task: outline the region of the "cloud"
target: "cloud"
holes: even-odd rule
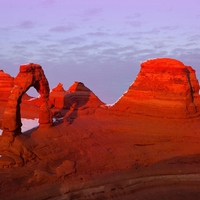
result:
[[[135,13],[126,17],[125,18],[125,19],[130,20],[138,18],[142,17],[141,16],[141,14],[139,13]]]
[[[44,0],[43,2],[42,0],[42,5],[46,6],[50,6],[54,4],[55,4],[55,0]]]
[[[200,48],[193,48],[189,49],[184,47],[184,46],[180,47],[179,47],[172,50],[171,53],[173,55],[175,55],[183,57],[187,57],[189,60],[189,58],[192,59],[190,58],[194,59],[198,59],[199,61],[199,56]]]
[[[98,14],[102,12],[102,9],[100,8],[92,8],[94,9],[89,9],[85,10],[84,15],[87,16],[93,16]]]
[[[5,28],[0,28],[0,32],[7,32],[12,30],[12,28],[8,27],[3,27]]]
[[[118,32],[113,34],[113,36],[122,37],[124,38],[127,37],[125,38],[130,37],[132,36],[132,32],[126,32],[122,31],[124,32]],[[139,37],[139,36],[138,35],[138,37]]]
[[[190,35],[187,40],[191,42],[196,42],[200,40],[200,34],[196,34],[194,35]]]
[[[41,34],[37,36],[38,39],[42,41],[51,41],[51,35],[49,34]]]
[[[130,15],[126,17],[125,18],[125,23],[128,24],[133,27],[141,27],[142,25],[142,21],[140,20],[141,14],[140,13],[136,13],[131,15]]]
[[[165,49],[166,46],[163,41],[159,41],[157,42],[153,42],[152,45],[155,49]]]
[[[86,39],[80,36],[78,37],[73,37],[60,40],[61,44],[64,45],[62,44],[69,45],[73,45],[82,43],[86,41]]]
[[[87,44],[89,45],[84,45],[77,47],[72,48],[69,50],[76,51],[85,51],[94,50],[95,49],[96,50],[103,45],[99,44]]]
[[[199,47],[195,48],[190,48],[190,49],[183,47],[179,47],[177,48],[176,48],[172,50],[171,51],[169,55],[169,57],[171,57],[179,60],[185,64],[186,65],[192,66],[197,72],[197,75],[200,81],[200,77],[199,62],[199,57],[200,49]]]
[[[133,55],[135,51],[135,49],[133,45],[123,46],[118,46],[120,45],[113,47],[112,48],[108,47],[103,49],[103,50],[100,51],[100,54],[105,56],[107,57],[111,56],[110,57],[112,56],[113,58],[113,56],[117,58],[119,60],[124,59],[122,58],[127,57],[127,54],[129,54]]]
[[[144,39],[148,40],[148,38],[144,38],[144,35],[146,37],[154,35],[153,36],[156,34],[159,34],[160,32],[161,31],[157,28],[153,28],[150,30],[142,31],[138,31],[132,32],[132,37],[138,37],[139,35],[140,39],[140,40],[144,40]]]
[[[28,45],[36,45],[40,44],[38,41],[34,40],[25,40],[21,42],[21,44]]]
[[[126,22],[126,23],[133,27],[141,27],[142,26],[142,22],[140,21],[130,21]]]
[[[178,26],[163,26],[159,28],[162,30],[173,31],[178,29],[180,27]]]
[[[73,31],[77,28],[76,27],[74,24],[69,24],[71,25],[64,26],[60,25],[62,26],[56,26],[50,29],[51,32],[66,32]]]
[[[57,44],[52,44],[45,46],[49,49],[51,49],[54,48],[52,49],[59,48],[59,45]]]
[[[197,46],[197,43],[195,42],[189,42],[183,45],[182,46],[188,49],[189,48]]]
[[[129,60],[133,61],[138,50],[132,45],[123,46],[116,43],[108,42],[104,42],[100,43],[95,43],[88,45],[82,45],[78,47],[74,47],[69,49],[66,53],[65,58],[67,59],[69,58],[73,60],[77,63],[84,63],[82,64],[95,63],[92,65],[97,65],[97,63],[103,63],[107,65],[109,63],[117,63],[126,61],[127,62]]]
[[[146,33],[149,35],[154,35],[160,33],[160,30],[157,28],[152,28],[151,30]]]
[[[105,32],[98,31],[96,32],[91,32],[86,35],[99,37],[106,36],[110,36],[110,34]]]
[[[108,49],[110,49],[111,45],[112,47],[116,46],[115,47],[119,46],[116,44],[114,44],[110,42],[103,42],[97,43],[99,42],[95,42],[91,44],[86,44],[79,46],[74,47],[69,49],[69,52],[72,53],[76,53],[78,52],[88,54],[89,58],[91,55],[91,54],[95,55],[100,54],[103,50]]]
[[[27,48],[25,46],[21,45],[15,45],[11,48],[18,50],[21,50],[19,51],[24,50]]]
[[[30,20],[26,20],[26,21],[21,22],[19,26],[19,28],[24,29],[29,29],[34,28],[35,24],[34,22]]]

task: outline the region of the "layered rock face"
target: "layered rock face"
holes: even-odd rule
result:
[[[10,96],[8,100],[8,104],[4,114],[2,125],[4,131],[3,133],[3,137],[7,133],[11,133],[15,135],[17,134],[15,133],[21,132],[21,124],[20,105],[23,94],[31,87],[33,87],[37,90],[41,97],[42,103],[39,116],[39,122],[41,125],[46,124],[50,124],[52,123],[52,119],[51,112],[48,106],[49,90],[49,85],[47,80],[44,74],[44,72],[41,66],[37,64],[31,63],[23,65],[20,66],[20,70],[18,74],[14,80],[14,86],[11,92]]]
[[[9,96],[10,96],[10,93],[14,85],[14,78],[9,75],[9,74],[3,72],[5,71],[1,70],[0,71],[0,100],[5,101],[7,101]]]
[[[53,89],[52,90],[50,94],[50,102],[57,108],[63,108],[71,110],[83,110],[87,108],[94,109],[95,109],[101,105],[104,104],[95,94],[82,83],[80,82],[74,82],[74,84],[70,86],[70,87],[66,92],[64,89],[61,83],[60,83]]]
[[[186,118],[195,117],[200,115],[199,109],[200,107],[199,84],[195,74],[195,70],[189,66],[185,66],[184,64],[177,60],[166,58],[161,58],[159,59],[149,60],[141,64],[141,69],[136,79],[133,83],[129,88],[127,92],[109,109],[112,110],[117,110],[124,111],[127,113],[134,113],[158,117],[177,118]]]

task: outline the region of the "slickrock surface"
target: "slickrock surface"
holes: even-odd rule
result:
[[[144,62],[136,80],[118,102],[111,109],[107,106],[90,90],[83,83],[75,82],[66,92],[61,84],[52,90],[53,110],[55,119],[53,126],[33,128],[24,134],[18,133],[5,151],[2,147],[3,136],[0,136],[0,199],[9,200],[43,200],[47,199],[54,200],[60,199],[75,200],[103,199],[124,200],[136,199],[141,200],[182,200],[189,199],[200,200],[200,153],[199,98],[198,92],[199,88],[198,81],[195,76],[195,71],[190,67],[184,66],[181,62],[171,59],[157,59]],[[38,106],[21,103],[21,117],[32,118],[38,117],[42,112],[46,112],[47,104],[43,105],[41,110]],[[5,108],[5,101],[0,101],[0,119],[2,119]],[[59,103],[60,99],[55,100],[59,93],[63,93],[64,101],[63,105]],[[54,106],[60,105],[61,109]],[[39,118],[45,120],[45,116]]]
[[[199,87],[199,83],[197,79],[195,74],[195,70],[190,67],[185,65],[179,61],[173,59],[167,58],[158,58],[160,59],[149,60],[141,64],[141,69],[137,77],[127,91],[114,105],[110,110],[122,111],[130,113],[134,113],[151,116],[157,117],[180,118],[185,118],[196,117],[200,115],[200,104]]]

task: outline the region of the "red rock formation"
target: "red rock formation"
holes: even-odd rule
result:
[[[37,64],[29,63],[30,64],[21,65],[20,67],[20,71],[14,80],[14,88],[12,89],[11,94],[8,101],[8,105],[6,109],[4,114],[2,126],[4,131],[2,136],[11,135],[15,135],[19,132],[21,132],[21,124],[22,126],[21,120],[20,107],[21,99],[23,95],[30,87],[34,87],[38,92],[40,95],[43,102],[41,107],[40,116],[40,124],[51,124],[52,122],[50,111],[48,108],[48,104],[47,104],[49,96],[49,85],[41,66]],[[42,118],[45,117],[45,119]]]
[[[199,116],[200,112],[199,107],[200,109],[199,85],[198,81],[195,75],[195,70],[190,67],[185,65],[179,61],[173,59],[165,58],[158,58],[160,59],[149,60],[141,64],[141,69],[136,79],[133,83],[129,88],[127,92],[109,109],[112,110],[118,110],[123,111],[127,113],[136,113],[146,115],[159,117],[180,118],[185,118]]]
[[[104,104],[93,92],[82,83],[80,82],[74,82],[74,84],[70,86],[69,90],[68,88],[68,93],[65,97],[65,101],[68,102],[69,102],[73,109],[78,110],[82,110],[87,108],[91,108],[95,109],[99,107],[100,105]]]
[[[181,113],[186,117],[197,116],[199,111],[198,83],[193,70],[179,62],[171,59],[158,59],[143,63],[141,71],[134,83],[118,102],[109,111],[122,115],[118,117],[113,115],[102,116],[90,115],[79,117],[71,123],[57,123],[49,129],[31,129],[28,134],[18,134],[7,150],[1,153],[2,143],[0,145],[0,166],[1,170],[0,177],[0,199],[13,199],[17,200],[26,199],[156,199],[179,199],[183,197],[187,199],[200,199],[199,187],[200,165],[199,143],[200,135],[199,117],[191,119],[172,119],[172,112],[175,117],[182,117]],[[64,100],[70,103],[72,111],[78,115],[79,111],[90,110],[91,107],[95,108],[102,102],[92,95],[90,90],[81,83],[75,82],[66,92]],[[145,116],[146,115],[168,117],[168,119]],[[60,85],[54,92],[63,91]],[[48,110],[47,104],[43,104],[42,109]],[[131,112],[141,114],[128,116]],[[106,113],[110,109],[101,109]],[[17,169],[6,169],[15,167]]]
[[[62,83],[58,83],[58,84],[54,89],[53,87],[52,92],[65,92],[64,87],[63,89],[63,84]]]
[[[62,84],[60,82],[55,88],[54,87],[50,93],[49,101],[55,106],[53,107],[60,108],[65,108],[65,104],[64,99],[67,92],[64,89]]]
[[[10,96],[10,93],[14,85],[14,78],[9,75],[9,74],[3,72],[5,71],[1,70],[0,71],[0,100],[7,101],[9,96]]]
[[[101,105],[104,104],[95,94],[82,83],[80,82],[76,82],[66,91],[64,90],[62,85],[63,84],[59,83],[56,88],[52,89],[51,93],[50,94],[50,103],[51,103],[57,108],[62,108],[74,110],[83,110],[88,108],[92,110],[96,109],[97,108]]]

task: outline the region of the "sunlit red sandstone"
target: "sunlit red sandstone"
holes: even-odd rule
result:
[[[191,66],[186,66],[181,62],[174,59],[166,58],[155,59],[146,61],[141,64],[141,69],[135,80],[132,84],[127,91],[110,109],[111,110],[122,111],[128,113],[132,113],[145,115],[157,117],[178,118],[188,118],[198,116],[200,115],[200,105],[199,88],[199,84],[195,74],[195,70],[190,67]]]

